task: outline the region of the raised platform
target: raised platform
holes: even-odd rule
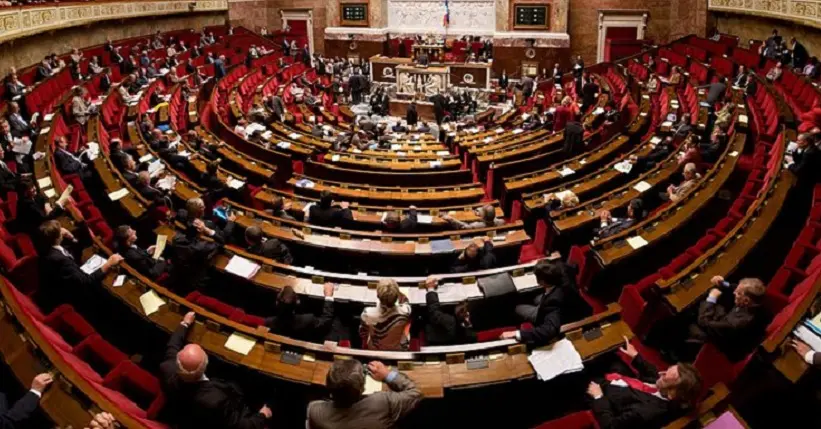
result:
[[[490,84],[492,63],[436,63],[431,65],[428,69],[443,67],[448,68],[449,78],[448,82],[450,85],[474,89],[490,89]],[[414,62],[409,58],[387,57],[380,55],[376,55],[370,58],[371,66],[371,81],[375,82],[390,83],[397,84],[397,66],[406,69],[413,66]]]
[[[411,104],[411,100],[404,100],[392,99],[390,102],[390,108],[389,112],[391,116],[402,118],[405,118],[408,106]],[[433,122],[435,119],[433,104],[431,102],[423,101],[417,101],[417,111],[419,119],[421,120]]]

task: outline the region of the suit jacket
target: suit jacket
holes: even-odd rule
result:
[[[265,326],[269,327],[272,333],[306,341],[320,341],[324,339],[330,329],[334,316],[334,301],[324,300],[322,311],[320,317],[310,313],[286,315],[279,315],[271,317],[265,319]]]
[[[14,84],[14,83],[10,81],[5,83],[5,88],[6,90],[4,95],[7,101],[13,101],[15,97],[23,95],[23,90],[25,87],[21,85]]]
[[[603,396],[593,401],[592,411],[601,429],[655,429],[660,428],[686,413],[687,408],[677,402],[663,399],[651,394],[627,387],[622,387],[606,384],[602,386]],[[642,382],[653,383],[658,379],[658,370],[640,356],[636,356],[630,364],[638,371],[638,377]],[[624,374],[633,378],[635,374]]]
[[[635,224],[635,220],[631,218],[620,218],[604,227],[596,230],[595,234],[599,239],[603,239],[613,235],[615,235],[625,230],[631,228]]]
[[[12,136],[19,138],[30,133],[31,129],[29,123],[19,114],[9,114],[7,117],[9,123]]]
[[[583,105],[588,106],[592,106],[596,101],[596,95],[599,91],[599,86],[589,80],[583,87]]]
[[[411,379],[401,373],[397,373],[394,379],[386,383],[392,391],[388,392],[380,392],[365,396],[348,408],[341,408],[337,406],[330,400],[309,402],[307,413],[307,428],[312,429],[387,429],[396,427],[397,422],[414,409],[422,398],[422,392]]]
[[[224,77],[226,75],[226,71],[224,61],[220,60],[221,59],[217,59],[214,61],[215,77],[216,79],[220,79]]]
[[[17,202],[17,216],[15,221],[18,229],[22,232],[32,233],[36,231],[43,222],[54,219],[62,214],[63,209],[55,205],[51,213],[47,215],[45,211],[45,206],[46,200],[41,195],[37,195],[32,199],[20,198]]]
[[[484,246],[480,248],[476,257],[472,259],[465,259],[457,258],[451,268],[451,273],[458,273],[482,270],[487,269],[494,268],[496,264],[496,259],[493,253],[493,245],[490,241],[484,243]]]
[[[317,205],[313,205],[309,211],[309,221],[310,223],[318,226],[335,227],[339,226],[344,227],[349,221],[353,219],[352,212],[348,209],[342,209],[338,207],[332,207],[325,209],[322,208]]]
[[[700,306],[696,326],[691,329],[691,338],[712,343],[732,361],[740,360],[753,350],[760,342],[765,330],[768,319],[764,310],[761,306],[756,306],[743,308],[726,306],[719,303],[712,303],[705,300]]]
[[[18,175],[13,172],[6,166],[0,166],[0,194],[5,195],[11,191],[15,191],[18,183],[19,179]]]
[[[428,344],[433,346],[440,345],[463,344],[477,342],[476,334],[471,328],[463,326],[456,316],[450,313],[443,311],[439,302],[438,295],[435,291],[430,291],[426,294],[427,314],[427,322],[425,325],[425,339]]]
[[[35,78],[35,82],[40,82],[46,79],[51,76],[51,70],[44,66],[45,65],[39,64],[36,70]]]
[[[143,275],[155,280],[167,271],[168,267],[164,260],[156,260],[145,250],[136,246],[132,246],[120,251],[121,254],[127,263]]]
[[[111,87],[111,80],[109,76],[107,75],[102,75],[99,82],[99,88],[102,93],[107,93]]]
[[[532,330],[524,330],[520,332],[521,341],[529,345],[538,347],[547,344],[559,336],[562,322],[561,314],[565,299],[565,290],[561,287],[553,287],[553,289],[543,294],[538,307],[536,319]]]
[[[417,124],[418,120],[418,113],[414,110],[408,109],[406,115],[406,121],[409,126],[412,126]]]
[[[73,174],[78,173],[83,169],[83,164],[77,157],[73,156],[64,150],[58,149],[54,154],[54,155],[58,170],[62,173],[67,174]]]
[[[792,52],[793,56],[793,66],[799,68],[805,66],[806,62],[809,57],[807,49],[800,43],[796,43],[795,47],[794,47]]]
[[[718,101],[722,100],[726,91],[726,84],[718,82],[709,85],[708,94],[706,100],[706,102],[712,105]]]
[[[23,424],[38,407],[40,398],[34,393],[30,391],[28,391],[9,409],[0,414],[0,429],[21,429],[26,426]]]
[[[95,286],[100,283],[105,276],[102,270],[99,269],[91,274],[87,274],[80,269],[80,264],[71,257],[65,255],[58,249],[51,247],[46,251],[44,259],[41,255],[41,285],[49,285],[50,287],[62,289],[64,291],[71,291],[80,288],[89,288]]]
[[[182,429],[264,429],[265,419],[262,414],[251,412],[245,404],[240,390],[234,385],[218,380],[207,379],[195,382],[183,382],[177,374],[176,354],[183,348],[188,328],[180,325],[170,338],[166,348],[164,360],[160,365],[161,381],[163,389],[169,402],[169,409],[172,414],[171,419]]]
[[[583,148],[584,129],[581,123],[576,121],[571,121],[565,126],[564,135],[564,141],[563,152],[568,155],[574,155],[582,152]]]
[[[177,234],[171,242],[171,251],[172,269],[170,273],[172,287],[179,293],[185,293],[198,289],[209,282],[209,261],[219,248],[218,244],[196,237],[190,237],[185,234]],[[215,239],[221,234],[217,233]]]
[[[279,240],[275,238],[269,238],[269,239],[257,245],[247,247],[247,251],[253,254],[259,255],[289,265],[293,263],[293,258],[288,248]]]
[[[821,173],[818,168],[821,168],[821,149],[812,144],[803,151],[799,153],[797,152],[793,154],[793,158],[794,164],[790,165],[790,170],[801,180],[810,183],[818,183]]]

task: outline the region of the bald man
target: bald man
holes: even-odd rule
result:
[[[163,388],[171,406],[174,422],[182,429],[263,429],[266,420],[271,418],[272,412],[267,406],[263,406],[257,413],[252,413],[242,399],[242,395],[237,387],[219,380],[210,380],[205,374],[208,363],[208,358],[203,349],[197,344],[184,345],[186,334],[194,322],[195,313],[189,312],[184,316],[183,320],[171,337],[167,345],[165,359],[160,366]]]

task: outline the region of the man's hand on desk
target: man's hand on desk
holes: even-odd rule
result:
[[[591,398],[596,399],[603,397],[603,393],[600,385],[594,382],[590,382],[588,386],[587,393]]]
[[[123,261],[123,257],[121,255],[117,254],[112,254],[108,259],[103,265],[100,269],[105,273],[113,267],[118,265]]]
[[[192,311],[187,313],[186,313],[181,323],[183,325],[187,327],[189,327],[194,324],[196,314],[194,314],[196,313]]]
[[[517,335],[516,337],[517,332],[515,331],[509,331],[501,334],[500,339],[504,340],[511,339],[516,339]]]
[[[435,290],[438,285],[439,281],[435,276],[430,276],[426,279],[425,284],[425,288],[429,291]]]
[[[716,300],[721,296],[722,292],[721,290],[717,289],[712,289],[709,293],[709,297],[715,300]]]
[[[802,341],[795,339],[790,341],[790,346],[803,358],[807,353],[813,351],[807,344]]]
[[[711,283],[715,286],[720,286],[725,281],[724,277],[718,275],[711,278]]]

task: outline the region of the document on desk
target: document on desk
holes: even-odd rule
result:
[[[559,173],[563,177],[575,174],[575,170],[565,166],[565,167],[560,170]]]
[[[467,297],[464,288],[461,284],[451,283],[447,283],[439,286],[437,290],[440,302],[444,303],[447,302],[459,302],[464,301]]]
[[[412,287],[409,291],[408,298],[410,303],[418,305],[419,304],[426,304],[426,299],[427,289],[421,289],[417,287]]]
[[[81,270],[86,274],[90,275],[98,270],[107,260],[100,255],[94,254],[81,266]]]
[[[637,192],[642,193],[643,193],[652,188],[650,184],[645,181],[642,181],[633,186],[633,187]]]
[[[433,216],[429,215],[417,215],[417,222],[420,224],[431,224],[433,221]]]
[[[109,198],[113,201],[116,201],[128,195],[130,191],[126,188],[122,188],[119,190],[115,191],[108,194]]]
[[[546,381],[550,380],[560,375],[570,373],[581,371],[584,367],[581,357],[571,341],[565,338],[547,346],[534,350],[528,358],[536,373],[539,380]]]
[[[627,239],[628,244],[634,249],[637,249],[646,246],[648,243],[643,237],[639,236],[635,236]]]
[[[520,276],[513,276],[512,279],[515,287],[517,291],[529,290],[538,287],[538,282],[537,282],[535,274],[531,273]]]
[[[237,189],[237,190],[241,188],[245,185],[245,182],[232,177],[228,177],[227,183],[228,187],[233,189]]]
[[[52,198],[56,196],[56,191],[52,188],[48,188],[50,189],[45,189],[44,193],[47,198]]]
[[[381,392],[383,389],[383,383],[376,380],[372,378],[370,374],[366,374],[365,385],[363,395],[369,395],[373,393]]]
[[[147,316],[152,314],[158,311],[161,306],[165,305],[165,301],[162,300],[156,292],[153,289],[140,296],[139,300],[144,312]]]
[[[260,269],[260,265],[245,258],[234,255],[225,268],[226,271],[235,275],[248,279],[252,278]]]
[[[431,253],[435,254],[446,253],[452,252],[454,249],[453,242],[449,239],[444,239],[440,240],[436,240],[430,241]]]
[[[159,259],[163,252],[166,246],[167,242],[167,235],[159,234],[156,241],[153,256],[152,254],[153,259]]]
[[[37,180],[38,185],[41,189],[46,188],[51,186],[52,184],[50,177],[47,176]]]
[[[624,174],[628,174],[632,171],[633,164],[628,161],[623,161],[616,164],[615,164],[614,168],[618,171]]]
[[[233,351],[247,356],[253,348],[256,343],[256,340],[252,338],[242,334],[236,333],[230,335],[224,346],[226,348]]]
[[[150,161],[153,159],[153,155],[149,153],[141,157],[140,157],[138,161],[141,163]]]
[[[345,300],[353,302],[362,302],[364,297],[364,293],[368,288],[363,286],[345,285],[341,285],[334,293],[334,298],[336,299]]]

